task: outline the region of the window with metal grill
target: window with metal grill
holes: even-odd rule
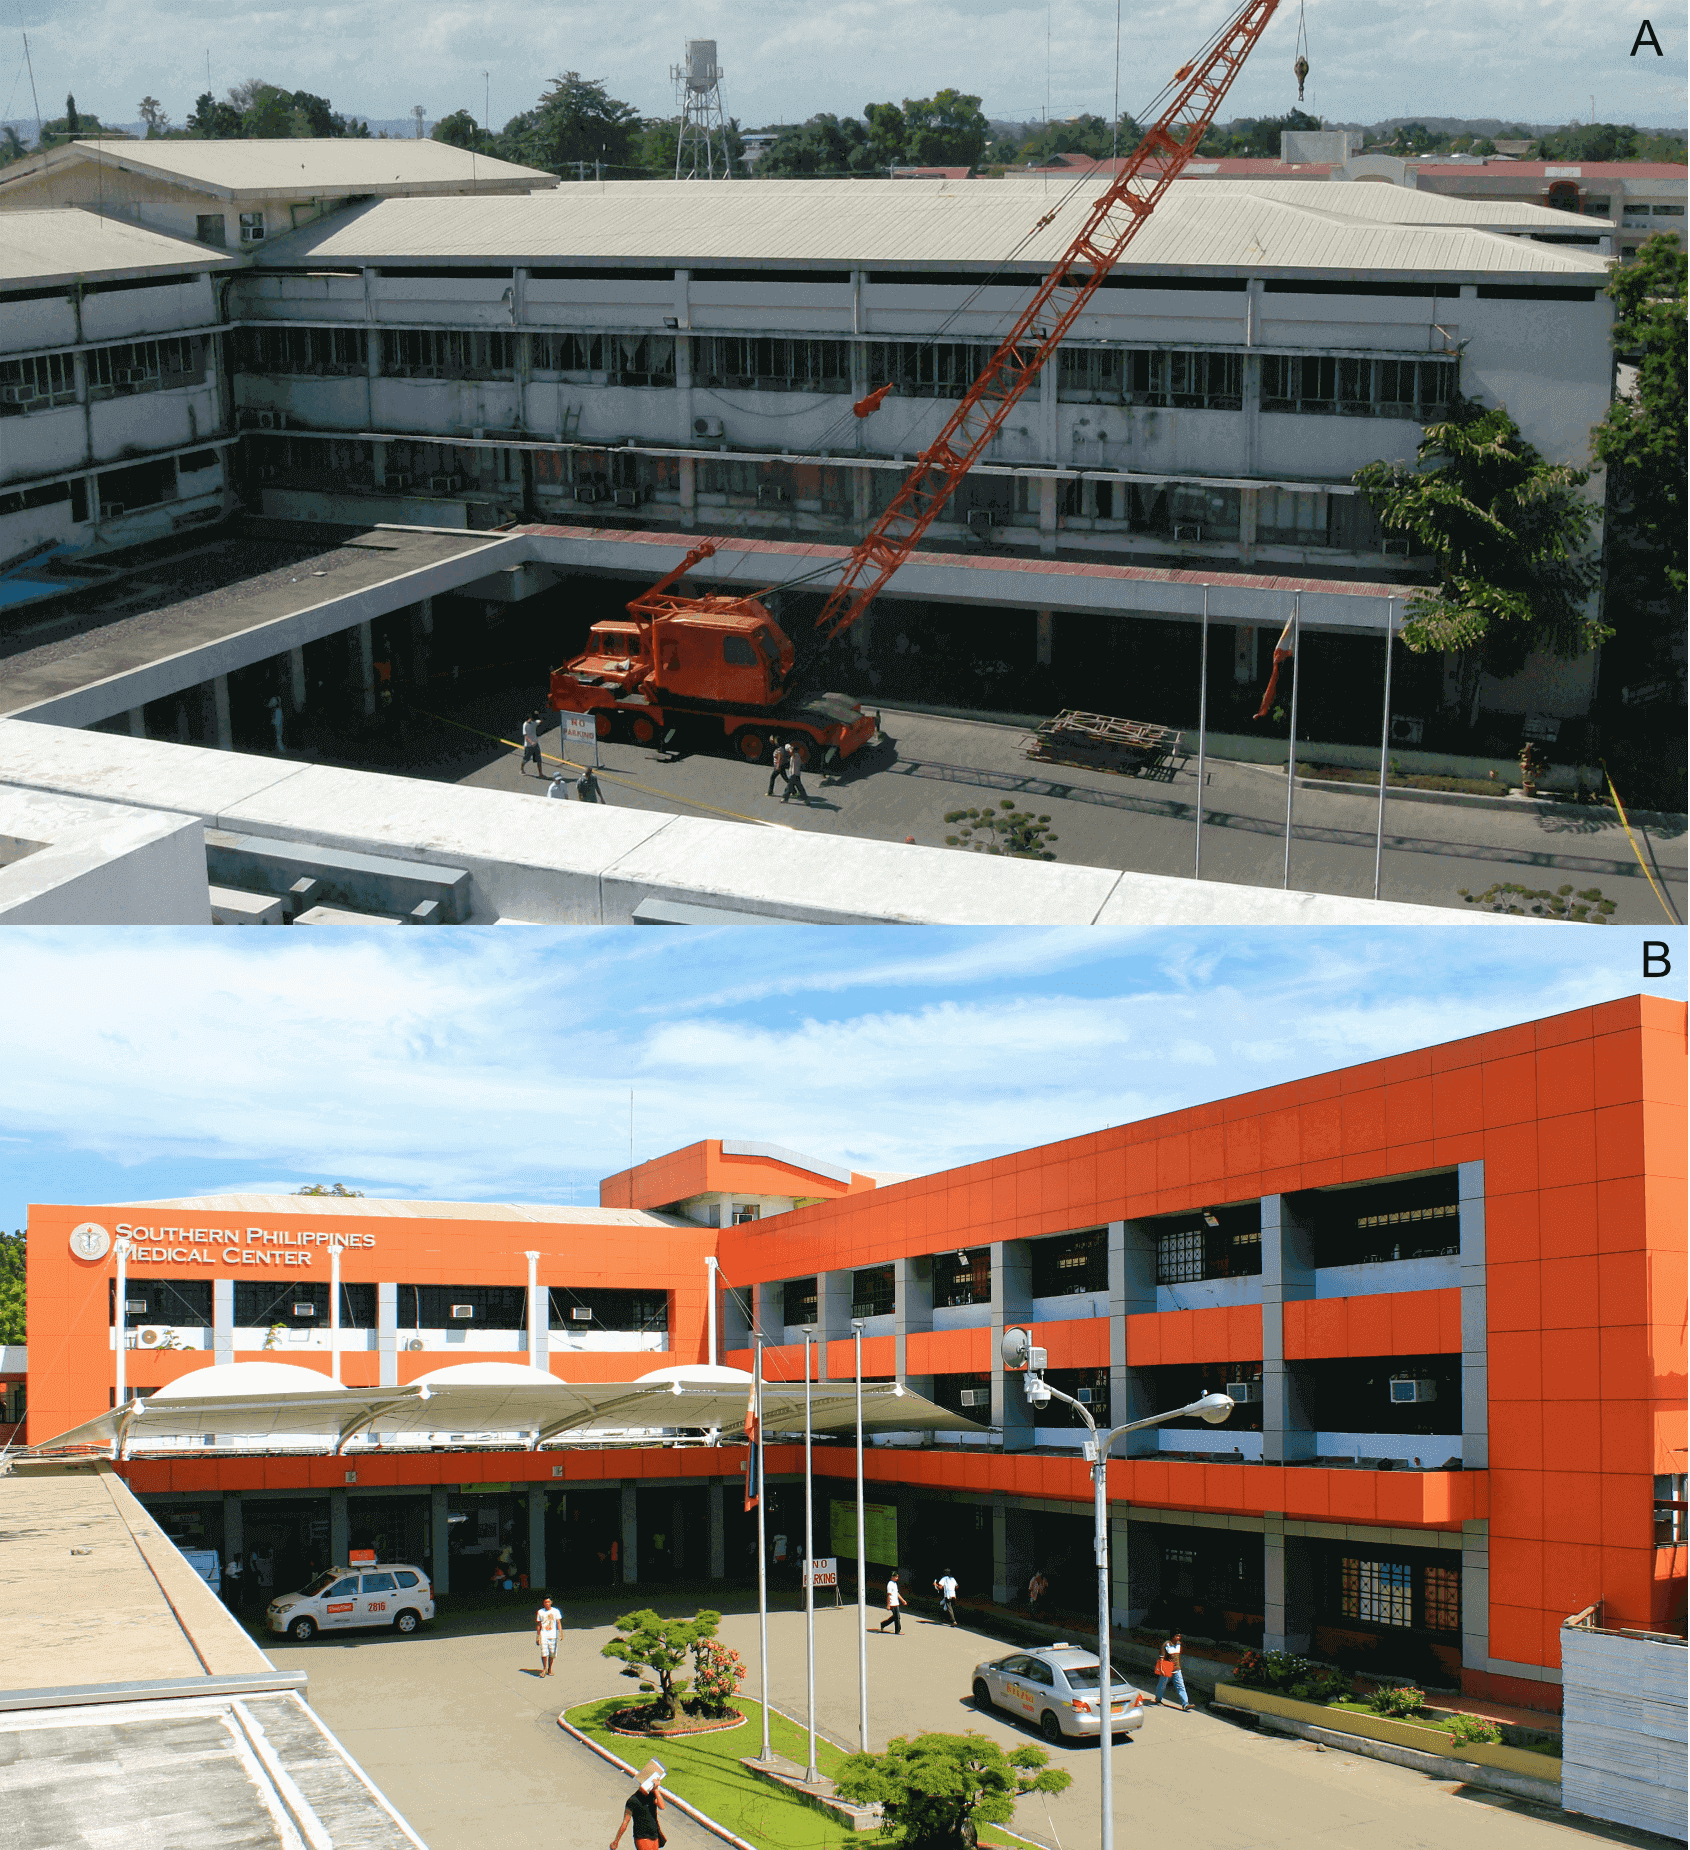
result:
[[[850,343],[845,341],[774,337],[696,336],[692,338],[693,385],[721,389],[845,394],[851,390]]]
[[[74,403],[77,397],[74,354],[69,352],[32,355],[10,360],[0,360],[0,416],[17,415]]]
[[[981,1247],[935,1255],[932,1261],[933,1302],[935,1309],[989,1305],[991,1300],[990,1247]]]
[[[1157,1243],[1157,1281],[1160,1286],[1218,1278],[1260,1275],[1261,1270],[1260,1201],[1206,1210],[1196,1215],[1184,1215],[1154,1224]]]
[[[566,1334],[599,1331],[626,1333],[662,1332],[668,1330],[669,1293],[616,1288],[576,1288],[552,1286],[548,1289],[550,1326]]]
[[[492,378],[513,376],[515,361],[515,335],[499,331],[451,330],[385,330],[382,339],[382,371],[386,376],[424,378]]]
[[[676,338],[672,335],[653,335],[594,332],[555,332],[532,335],[531,365],[534,375],[554,376],[575,382],[637,386],[672,387],[676,382]]]
[[[871,341],[865,345],[866,378],[872,390],[891,383],[897,396],[924,398],[960,398],[989,371],[996,349],[989,345],[972,343]]]
[[[1461,1248],[1457,1173],[1452,1170],[1438,1174],[1325,1191],[1299,1198],[1298,1211],[1313,1222],[1316,1266],[1380,1263],[1396,1260],[1456,1256]]]
[[[893,1314],[895,1309],[895,1269],[891,1264],[855,1271],[853,1278],[852,1301],[852,1317],[863,1318]]]
[[[1033,1242],[1031,1246],[1031,1290],[1034,1297],[1083,1294],[1108,1291],[1108,1251],[1106,1230],[1097,1228]]]
[[[527,1291],[521,1287],[468,1287],[400,1284],[397,1288],[397,1326],[402,1329],[438,1328],[519,1330],[527,1328]]]
[[[1152,350],[1113,348],[1063,349],[1059,355],[1058,398],[1062,401],[1226,410],[1240,410],[1243,402],[1243,354],[1189,350]]]
[[[367,370],[368,336],[363,328],[271,327],[245,329],[242,336],[243,362],[249,370],[261,373],[332,376],[363,375]]]
[[[198,338],[172,337],[163,339],[134,342],[93,349],[85,357],[90,392],[105,396],[118,396],[197,383],[204,381],[204,344]]]
[[[783,1322],[788,1327],[800,1327],[813,1324],[817,1321],[818,1301],[817,1278],[813,1276],[807,1278],[787,1281],[783,1289]]]
[[[1404,1628],[1412,1627],[1412,1570],[1408,1563],[1344,1557],[1340,1566],[1340,1616],[1366,1624]]]
[[[1454,1633],[1460,1630],[1460,1572],[1454,1567],[1428,1566],[1423,1571],[1423,1601],[1425,1626],[1428,1630]]]
[[[1435,360],[1342,358],[1329,356],[1267,355],[1262,359],[1261,408],[1265,411],[1388,417],[1426,423],[1445,414],[1454,401],[1459,370],[1456,362]]]
[[[279,1321],[293,1327],[329,1326],[330,1284],[297,1281],[286,1284],[264,1280],[236,1280],[234,1296],[234,1322],[239,1329],[267,1328]],[[376,1327],[376,1287],[372,1284],[343,1284],[341,1288],[340,1320],[342,1328],[367,1329]]]
[[[126,1281],[123,1327],[132,1328],[142,1325],[164,1325],[189,1328],[205,1328],[213,1323],[211,1280],[190,1280],[170,1278],[150,1279],[130,1276]],[[116,1278],[109,1280],[109,1311],[112,1324],[117,1321]]]

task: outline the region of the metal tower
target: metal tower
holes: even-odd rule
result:
[[[671,67],[671,76],[677,87],[678,129],[675,178],[731,178],[731,161],[720,85],[723,73],[718,65],[715,40],[687,41],[684,64]]]

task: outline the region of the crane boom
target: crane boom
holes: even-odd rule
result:
[[[828,596],[814,628],[815,645],[828,643],[853,624],[905,560],[1046,363],[1202,141],[1235,77],[1277,9],[1278,0],[1247,0],[1198,57],[1176,72],[1171,101],[1107,190],[1093,204],[1081,230],[1047,276],[933,442],[923,452],[886,509],[855,548],[846,569]]]

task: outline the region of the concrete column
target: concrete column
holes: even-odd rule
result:
[[[1156,1530],[1149,1523],[1135,1519],[1129,1514],[1122,1526],[1126,1529],[1125,1546],[1118,1545],[1118,1557],[1125,1565],[1126,1587],[1116,1595],[1119,1607],[1119,1621],[1130,1628],[1143,1623],[1160,1590],[1161,1561],[1160,1544]]]
[[[1462,1458],[1465,1469],[1488,1468],[1488,1375],[1484,1167],[1482,1160],[1458,1165],[1458,1183],[1460,1294],[1462,1345]]]
[[[331,1489],[329,1493],[329,1545],[331,1564],[335,1566],[347,1566],[350,1551],[348,1497],[345,1489]]]
[[[536,1249],[524,1253],[529,1263],[529,1290],[527,1348],[529,1365],[544,1371],[549,1368],[549,1288],[538,1280],[537,1270],[540,1254]]]
[[[1035,629],[1036,663],[1041,666],[1048,666],[1052,663],[1054,623],[1053,613],[1049,610],[1038,610],[1035,615]]]
[[[535,1486],[528,1493],[529,1566],[530,1591],[549,1586],[546,1554],[546,1491]]]
[[[1039,539],[1039,550],[1042,555],[1053,555],[1056,550],[1058,484],[1054,478],[1046,476],[1037,479]],[[1053,369],[1046,367],[1047,377]]]
[[[127,717],[129,734],[133,737],[143,739],[147,736],[146,732],[144,708],[138,707],[128,711]]]
[[[1247,562],[1253,559],[1256,537],[1259,490],[1247,488],[1240,491],[1240,512],[1239,545],[1242,557]]]
[[[634,1585],[638,1579],[638,1540],[637,1486],[623,1483],[620,1490],[622,1576],[625,1584]]]
[[[1315,1587],[1314,1544],[1302,1535],[1285,1535],[1283,1539],[1283,1602],[1284,1648],[1298,1654],[1306,1653],[1311,1648],[1314,1625]]]
[[[726,1578],[725,1519],[725,1504],[726,1486],[718,1480],[708,1485],[708,1575],[713,1581]]]
[[[1283,1512],[1264,1512],[1263,1547],[1264,1625],[1263,1650],[1286,1650],[1285,1583],[1285,1541]]]
[[[757,1326],[763,1333],[766,1341],[777,1343],[781,1342],[784,1325],[783,1285],[780,1281],[758,1283],[754,1286]]]
[[[303,645],[289,650],[290,690],[291,705],[295,714],[303,713],[307,703],[307,686],[305,656]]]
[[[430,1487],[431,1547],[431,1581],[436,1597],[450,1592],[449,1557],[449,1493],[446,1485],[438,1484]]]
[[[213,1278],[213,1345],[214,1365],[225,1365],[234,1362],[234,1279],[229,1277]]]
[[[894,1336],[896,1378],[924,1397],[931,1397],[933,1378],[930,1374],[912,1378],[909,1373],[908,1338],[913,1334],[930,1332],[933,1326],[932,1260],[927,1257],[894,1260],[895,1284]]]
[[[1462,1524],[1461,1590],[1462,1662],[1464,1668],[1486,1671],[1490,1665],[1489,1638],[1489,1607],[1488,1520],[1468,1520]]]
[[[423,599],[413,609],[411,621],[411,679],[414,686],[425,695],[430,682],[431,666],[431,639],[433,631],[432,599]]]
[[[1023,1377],[1006,1374],[1000,1363],[1001,1342],[1005,1328],[1032,1322],[1031,1265],[1028,1241],[1003,1241],[991,1244],[991,1329],[992,1425],[1002,1431],[1004,1451],[1031,1449],[1034,1442],[1034,1412],[1023,1392]]]
[[[819,1354],[818,1379],[829,1379],[827,1348],[828,1341],[849,1339],[854,1289],[854,1269],[817,1273],[817,1325]],[[855,1378],[853,1370],[847,1372],[846,1378]]]
[[[1033,1570],[1032,1526],[1029,1512],[1007,1506],[1002,1498],[993,1498],[994,1601],[1000,1605],[1024,1601],[1028,1582]]]
[[[378,1323],[377,1328],[379,1385],[384,1387],[397,1386],[397,1283],[378,1283],[377,1290]]]
[[[696,487],[696,464],[692,459],[684,458],[678,462],[678,480],[681,528],[689,530],[696,526],[697,516]]]
[[[372,624],[367,621],[356,626],[356,638],[361,676],[363,699],[363,710],[366,717],[374,716],[376,708],[376,693],[373,648]]]
[[[1146,1374],[1133,1366],[1127,1327],[1128,1317],[1153,1312],[1156,1306],[1156,1241],[1150,1229],[1140,1222],[1114,1222],[1109,1225],[1110,1356],[1110,1423],[1114,1425],[1155,1412]],[[1158,1449],[1156,1429],[1152,1428],[1128,1435],[1116,1445],[1115,1456],[1140,1456],[1152,1454]]]
[[[228,682],[227,677],[221,675],[212,679],[211,686],[215,716],[216,748],[228,751],[233,749],[232,728]]]
[[[1250,685],[1258,679],[1258,660],[1257,631],[1254,625],[1236,625],[1234,629],[1234,680],[1237,685]]]
[[[239,1492],[230,1492],[223,1495],[223,1561],[244,1555],[244,1538],[242,1500]],[[243,1565],[242,1586],[247,1585]],[[247,1591],[250,1598],[253,1589],[248,1586]]]
[[[1315,1434],[1302,1402],[1296,1372],[1285,1363],[1283,1340],[1283,1304],[1288,1301],[1314,1297],[1313,1233],[1299,1220],[1287,1196],[1265,1196],[1261,1205],[1263,1364],[1263,1462],[1272,1463],[1290,1462],[1315,1457]]]

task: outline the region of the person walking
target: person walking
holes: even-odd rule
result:
[[[572,785],[561,769],[548,785],[547,797],[553,799],[568,800],[572,793]]]
[[[767,794],[772,799],[777,781],[783,779],[786,774],[787,748],[781,741],[777,740],[774,747],[771,760],[771,772],[768,785]]]
[[[523,721],[521,730],[522,742],[522,759],[519,768],[519,775],[525,772],[530,761],[534,764],[537,776],[544,777],[539,739],[539,714],[537,710]]]
[[[535,1615],[536,1638],[541,1660],[540,1676],[554,1675],[555,1659],[561,1623],[561,1614],[547,1595]]]
[[[901,1610],[903,1599],[898,1573],[896,1569],[888,1575],[885,1598],[887,1615],[878,1628],[883,1633],[889,1623],[893,1627],[895,1635],[901,1636]]]
[[[1028,1604],[1030,1613],[1036,1613],[1040,1602],[1048,1588],[1048,1582],[1042,1571],[1035,1570],[1028,1583]]]
[[[1184,1713],[1191,1707],[1181,1667],[1182,1648],[1182,1634],[1176,1631],[1164,1642],[1161,1655],[1154,1665],[1154,1673],[1158,1680],[1154,1700],[1157,1706],[1162,1706],[1164,1691],[1171,1680]]]
[[[238,1609],[243,1603],[243,1565],[240,1553],[236,1551],[223,1564],[221,1571],[221,1589],[226,1604],[232,1609]]]
[[[618,1850],[625,1832],[632,1826],[633,1850],[660,1850],[666,1842],[657,1814],[663,1807],[660,1785],[665,1769],[657,1762],[648,1762],[637,1785],[629,1795],[616,1834],[610,1841],[609,1850]]]
[[[958,1584],[953,1574],[947,1569],[934,1583],[935,1590],[940,1594],[941,1609],[953,1627],[958,1625],[954,1604],[958,1591]]]
[[[585,766],[576,782],[575,787],[577,799],[585,803],[604,803],[605,799],[592,766]]]
[[[273,729],[275,748],[277,756],[285,755],[284,728],[284,712],[280,696],[272,696],[267,704],[267,708]]]
[[[783,804],[795,794],[808,806],[810,800],[802,782],[803,761],[797,745],[788,745],[786,760],[786,784],[782,796]]]

